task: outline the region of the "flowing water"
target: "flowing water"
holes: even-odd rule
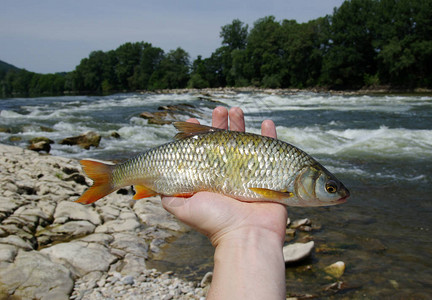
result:
[[[194,107],[183,111],[177,111],[174,116],[180,120],[195,117],[205,124],[209,124],[212,109],[219,105],[228,107],[241,106],[245,112],[248,131],[258,132],[261,120],[272,119],[276,123],[279,138],[297,146],[313,156],[337,176],[351,191],[351,198],[343,205],[324,208],[289,208],[290,219],[307,217],[322,228],[309,233],[301,233],[296,240],[314,239],[316,250],[312,257],[296,265],[287,267],[287,287],[291,294],[328,295],[322,290],[332,281],[322,275],[321,268],[340,260],[346,262],[346,272],[340,280],[344,282],[344,288],[330,298],[365,298],[390,297],[426,299],[432,295],[432,97],[427,95],[338,96],[327,94],[305,93],[272,95],[263,93],[221,93],[208,94],[122,94],[99,97],[64,97],[9,99],[0,100],[0,127],[7,128],[9,132],[0,132],[0,142],[26,147],[29,138],[46,135],[57,143],[52,146],[51,154],[76,158],[88,157],[120,160],[170,140],[176,131],[171,125],[149,125],[147,121],[138,116],[143,111],[155,112],[161,105],[188,104]],[[182,276],[195,279],[212,269],[212,247],[204,237],[192,232],[180,237],[166,248],[166,255],[156,266],[162,269],[172,269]],[[98,131],[102,136],[100,147],[86,151],[74,146],[58,145],[58,141],[65,137],[77,135],[90,130]],[[120,134],[119,140],[110,136],[115,131]]]

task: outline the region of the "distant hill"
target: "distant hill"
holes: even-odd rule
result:
[[[18,68],[13,65],[7,63],[1,60],[0,61],[0,71],[4,71],[6,72],[10,70],[19,70],[19,68]]]

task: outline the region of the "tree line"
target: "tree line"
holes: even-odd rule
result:
[[[21,70],[0,71],[2,96],[57,94],[68,92],[85,93],[106,93],[110,92],[180,88],[201,88],[254,86],[268,88],[299,88],[320,87],[336,89],[356,89],[367,86],[379,86],[384,85],[396,88],[432,87],[432,0],[351,0],[345,2],[331,14],[305,23],[298,23],[294,20],[277,21],[272,15],[256,21],[251,28],[237,19],[221,28],[220,37],[223,43],[207,58],[198,57],[191,62],[189,54],[181,48],[165,53],[162,49],[145,42],[126,43],[111,51],[94,51],[71,72],[58,74],[39,74]]]

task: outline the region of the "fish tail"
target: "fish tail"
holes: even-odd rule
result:
[[[92,203],[109,194],[115,190],[112,178],[112,173],[115,166],[98,161],[94,160],[81,160],[80,162],[82,166],[84,171],[89,178],[93,180],[93,185],[87,190],[84,193],[79,199],[75,201],[80,203],[87,204]]]

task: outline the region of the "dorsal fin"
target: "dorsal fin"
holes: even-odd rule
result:
[[[173,124],[175,127],[179,132],[175,135],[174,139],[183,139],[188,137],[211,132],[219,131],[223,129],[221,129],[199,124],[187,122],[174,122]]]

